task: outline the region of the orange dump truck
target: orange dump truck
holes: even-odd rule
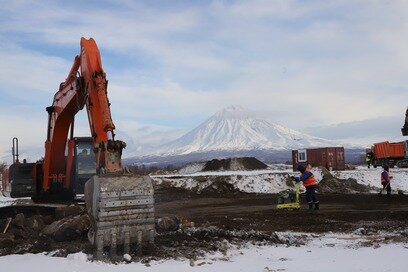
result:
[[[372,158],[372,164],[374,167],[387,165],[391,167],[397,166],[401,168],[408,167],[408,141],[396,142],[392,142],[384,141],[386,142],[381,142],[373,144],[370,151]]]

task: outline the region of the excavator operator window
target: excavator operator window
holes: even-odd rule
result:
[[[91,144],[89,143],[77,143],[76,147],[77,161],[77,166],[78,174],[96,174],[96,169],[97,167],[94,153],[93,153]]]

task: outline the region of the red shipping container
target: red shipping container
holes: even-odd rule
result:
[[[293,170],[295,171],[299,163],[304,165],[309,164],[313,167],[324,167],[330,170],[345,170],[345,166],[344,147],[326,147],[324,148],[318,148],[298,150],[292,150],[292,158]]]

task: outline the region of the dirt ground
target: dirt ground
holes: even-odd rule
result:
[[[384,196],[380,197],[374,194],[318,194],[321,209],[316,212],[309,213],[305,205],[299,210],[285,211],[276,209],[276,195],[250,194],[236,192],[226,193],[213,193],[209,192],[200,194],[181,189],[169,188],[160,188],[155,191],[155,206],[157,219],[162,218],[176,218],[181,223],[179,230],[158,230],[154,248],[145,248],[143,257],[139,257],[133,252],[134,259],[147,263],[152,259],[175,258],[184,257],[193,259],[208,252],[228,250],[227,244],[234,244],[238,245],[247,242],[265,244],[300,244],[304,242],[300,236],[293,241],[283,239],[275,232],[292,231],[310,233],[339,232],[353,232],[357,230],[364,235],[374,234],[379,235],[384,231],[397,233],[396,237],[403,238],[408,242],[408,195],[393,195],[388,198]],[[57,242],[43,235],[29,234],[32,236],[23,235],[20,240],[16,239],[8,242],[7,246],[0,247],[0,255],[29,253],[36,253],[46,251],[56,256],[65,256],[70,253],[81,251],[92,254],[92,247],[87,240],[86,235],[64,242]],[[3,210],[2,218],[11,216],[10,211]],[[47,213],[43,216],[50,216],[50,209],[38,213]],[[31,211],[26,217],[33,216],[37,211]]]
[[[227,229],[248,230],[253,230],[270,232],[279,231],[318,232],[343,232],[352,231],[361,227],[368,227],[378,230],[385,230],[389,231],[406,227],[408,223],[408,195],[393,195],[389,197],[372,194],[322,194],[318,195],[320,202],[320,210],[312,213],[308,212],[303,198],[301,210],[284,211],[276,209],[276,195],[235,193],[231,194],[207,194],[203,195],[190,193],[186,190],[169,189],[163,190],[156,190],[156,216],[161,217],[171,215],[177,215],[195,223],[196,226],[209,225]]]
[[[156,190],[156,216],[161,217],[176,215],[188,222],[195,222],[196,231],[158,232],[156,243],[160,247],[167,250],[157,255],[173,257],[181,255],[181,256],[193,258],[211,250],[222,250],[223,246],[219,241],[225,241],[238,245],[243,242],[248,242],[264,244],[276,244],[297,245],[305,243],[301,235],[293,241],[280,238],[275,232],[290,231],[310,233],[338,232],[357,232],[362,235],[384,236],[383,231],[390,233],[394,232],[395,236],[389,235],[384,238],[390,241],[396,240],[408,242],[408,195],[393,195],[389,197],[370,194],[318,194],[321,210],[309,213],[305,204],[298,210],[276,210],[276,195],[233,193],[207,193],[202,195],[179,189],[169,188],[161,190]]]

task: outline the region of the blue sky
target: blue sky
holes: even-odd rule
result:
[[[112,103],[112,114],[120,135],[135,148],[161,143],[191,129],[222,108],[235,104],[254,110],[269,112],[275,121],[293,128],[316,127],[393,116],[402,120],[407,105],[408,67],[408,1],[299,1],[288,0],[216,1],[0,1],[0,111],[4,131],[0,137],[0,153],[8,152],[12,137],[17,136],[27,151],[34,147],[41,152],[45,138],[46,118],[45,107],[50,105],[54,93],[70,69],[74,56],[78,54],[80,36],[92,37],[97,41],[109,82],[109,96]],[[86,134],[88,129],[82,112],[77,133]]]

